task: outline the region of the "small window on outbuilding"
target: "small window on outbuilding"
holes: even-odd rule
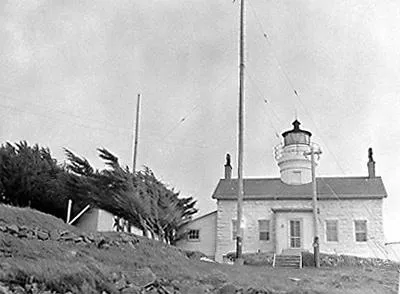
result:
[[[201,230],[197,229],[192,229],[188,231],[188,240],[191,241],[198,241],[200,236],[199,231]]]
[[[336,220],[326,220],[326,238],[327,242],[338,242],[338,221]]]
[[[259,234],[259,240],[262,241],[269,241],[270,239],[270,221],[268,220],[258,220]]]
[[[367,240],[367,221],[365,220],[356,220],[354,221],[355,225],[355,236],[356,242],[366,242]]]

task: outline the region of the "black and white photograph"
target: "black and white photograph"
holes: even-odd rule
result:
[[[394,0],[0,0],[0,294],[206,294],[295,294],[400,293],[400,2]]]

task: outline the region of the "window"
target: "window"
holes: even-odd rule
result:
[[[191,241],[198,241],[199,239],[199,230],[197,229],[192,229],[188,231],[188,240]]]
[[[270,221],[268,220],[258,220],[259,234],[259,240],[264,241],[269,241],[270,239],[270,228],[269,230],[270,225]]]
[[[292,172],[293,180],[292,178],[293,182],[293,183],[300,184],[301,184],[302,180],[301,182],[301,172],[300,170],[296,170]]]
[[[327,220],[326,223],[326,238],[327,242],[338,242],[338,221],[336,220]]]
[[[367,221],[365,220],[357,220],[353,223],[355,223],[355,234],[356,242],[366,242],[367,240]]]

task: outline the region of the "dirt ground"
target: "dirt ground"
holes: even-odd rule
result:
[[[3,286],[8,288],[12,294],[12,286],[25,288],[25,292],[17,293],[34,293],[29,285],[36,284],[41,285],[42,293],[118,293],[139,293],[144,290],[138,281],[144,277],[138,275],[138,270],[146,269],[147,276],[163,282],[170,291],[165,293],[224,293],[219,290],[225,285],[233,285],[239,293],[258,293],[244,291],[250,287],[265,291],[261,293],[397,293],[398,273],[396,268],[352,267],[336,267],[292,269],[276,268],[265,266],[241,266],[212,263],[190,259],[183,251],[159,242],[140,237],[117,233],[85,234],[55,218],[29,209],[20,209],[0,205],[0,294]],[[131,292],[123,292],[130,286]],[[120,288],[121,280],[125,285]],[[14,224],[19,226],[10,228]]]

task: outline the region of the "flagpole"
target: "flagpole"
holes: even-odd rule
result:
[[[244,68],[245,70],[245,0],[240,0],[240,18],[239,63],[239,102],[238,125],[238,168],[237,215],[236,230],[237,234],[236,239],[236,259],[237,263],[242,264],[243,262],[242,256],[243,228],[242,220],[243,216],[243,200],[244,194],[243,171],[244,127],[244,113],[245,83]]]

